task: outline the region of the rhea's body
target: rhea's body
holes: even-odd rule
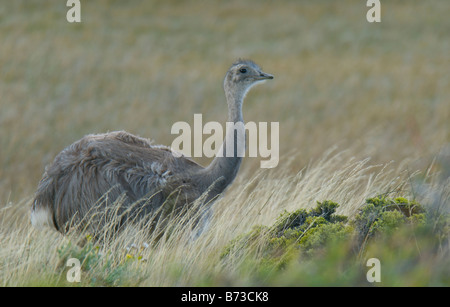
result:
[[[243,159],[237,155],[226,154],[227,142],[237,143],[237,139],[245,140],[245,136],[237,135],[235,131],[227,131],[225,139],[220,150],[222,154],[217,156],[208,167],[203,167],[188,158],[173,153],[169,147],[154,145],[146,139],[135,136],[122,131],[103,134],[88,135],[64,149],[47,168],[39,184],[32,207],[31,221],[34,226],[49,225],[64,233],[74,224],[84,220],[88,222],[90,215],[103,211],[113,204],[121,203],[115,210],[121,217],[120,224],[125,224],[129,219],[154,214],[172,195],[176,202],[175,207],[182,207],[192,203],[202,195],[205,202],[209,202],[222,193],[235,178]],[[259,81],[274,78],[270,75],[262,72],[258,66],[250,61],[238,61],[232,65],[225,77],[224,86],[228,107],[228,121],[243,122],[242,105],[245,96],[250,87]],[[89,222],[98,224],[106,219],[101,218]]]

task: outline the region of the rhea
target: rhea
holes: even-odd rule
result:
[[[86,136],[62,150],[46,168],[35,194],[31,210],[31,223],[36,227],[48,225],[63,233],[67,232],[71,225],[84,220],[94,223],[103,223],[105,218],[89,220],[89,215],[106,209],[114,203],[121,203],[116,212],[122,213],[121,223],[126,224],[129,219],[153,214],[165,204],[177,202],[175,207],[186,207],[201,197],[206,202],[214,201],[235,179],[242,161],[242,155],[227,152],[227,148],[237,148],[238,142],[245,141],[245,131],[227,129],[223,143],[212,162],[205,168],[188,158],[172,151],[169,147],[154,145],[149,140],[121,131]],[[242,107],[245,96],[252,86],[273,76],[262,71],[260,67],[250,60],[237,60],[227,71],[223,85],[228,106],[228,122],[238,123],[243,121]],[[227,142],[234,142],[234,147],[227,146]]]

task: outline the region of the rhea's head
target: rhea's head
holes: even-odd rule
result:
[[[241,95],[243,98],[250,88],[254,85],[260,82],[264,81],[268,79],[273,79],[273,75],[263,72],[261,68],[257,64],[250,60],[239,60],[232,64],[225,77],[224,82],[224,87],[227,97],[229,94],[236,95]]]

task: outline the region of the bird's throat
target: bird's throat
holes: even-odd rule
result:
[[[242,159],[245,153],[245,130],[242,111],[242,101],[243,97],[238,97],[239,100],[232,100],[228,99],[228,118],[226,126],[226,135],[224,140],[214,159],[211,163],[205,170],[206,180],[210,181],[211,185],[214,184],[213,189],[215,193],[220,194],[235,178],[241,165]]]

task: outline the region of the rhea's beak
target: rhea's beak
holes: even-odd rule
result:
[[[260,75],[256,77],[257,80],[261,80],[272,79],[274,78],[274,76],[270,74],[262,72],[260,72]]]

